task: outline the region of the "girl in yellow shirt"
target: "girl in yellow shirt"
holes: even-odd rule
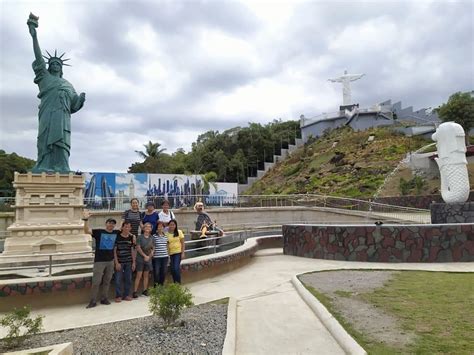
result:
[[[180,266],[181,260],[184,259],[185,244],[184,243],[184,235],[182,231],[178,229],[178,225],[176,220],[171,219],[168,224],[168,231],[166,234],[169,242],[168,244],[170,259],[171,272],[173,279],[174,283],[181,283],[181,279]]]

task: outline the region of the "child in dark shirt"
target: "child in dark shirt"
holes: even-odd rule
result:
[[[130,233],[131,227],[131,223],[125,220],[122,224],[121,232],[117,237],[115,243],[114,252],[115,274],[115,293],[116,295],[115,302],[120,302],[123,300],[130,301],[133,299],[130,295],[132,280],[132,273],[135,269],[135,254],[133,250],[136,243],[135,236]],[[123,284],[123,290],[122,287],[122,282]]]

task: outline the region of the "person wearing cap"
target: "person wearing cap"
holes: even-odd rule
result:
[[[210,216],[204,210],[204,206],[203,202],[199,201],[195,204],[194,209],[198,215],[196,222],[196,230],[201,232],[201,238],[205,238],[207,230],[213,230],[218,231],[219,236],[223,236],[223,230],[217,227],[216,221],[213,222]]]
[[[140,223],[140,228],[143,234],[144,229],[144,225],[149,222],[152,226],[152,230],[151,235],[153,235],[156,233],[157,223],[159,219],[159,215],[155,209],[155,206],[153,202],[150,201],[146,203],[145,208],[146,206],[146,211],[143,213],[141,222]]]
[[[119,230],[115,230],[116,220],[112,218],[107,218],[105,225],[105,229],[90,229],[88,223],[90,215],[89,211],[85,210],[83,213],[84,229],[84,234],[90,234],[95,241],[95,251],[90,301],[86,308],[92,308],[96,306],[99,299],[100,303],[106,305],[110,305],[108,298],[109,289],[111,280],[114,273],[114,248],[116,239],[120,232]]]

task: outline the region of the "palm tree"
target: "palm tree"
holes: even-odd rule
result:
[[[145,148],[145,152],[136,150],[135,152],[142,158],[146,160],[149,158],[155,159],[159,157],[166,149],[167,148],[164,148],[160,149],[161,144],[158,142],[154,143],[151,141],[147,142],[149,143],[143,145]]]

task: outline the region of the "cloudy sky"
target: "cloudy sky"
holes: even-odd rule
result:
[[[125,172],[132,163],[141,159],[133,152],[149,140],[158,141],[171,153],[180,147],[188,150],[199,134],[211,129],[220,131],[250,122],[266,123],[274,119],[297,119],[303,113],[307,118],[323,112],[335,111],[342,100],[341,87],[326,80],[342,74],[345,69],[352,73],[366,73],[365,77],[353,84],[353,101],[367,106],[391,98],[417,108],[436,107],[455,92],[474,90],[474,1],[364,1],[294,1],[290,2],[232,1],[101,1],[97,0],[41,1],[0,0],[0,148],[36,159],[36,149],[38,92],[31,67],[33,59],[32,43],[26,23],[30,11],[39,16],[38,37],[42,50],[66,51],[73,67],[64,67],[64,77],[73,84],[77,92],[87,92],[85,107],[72,116],[72,148],[70,165],[73,170]]]

